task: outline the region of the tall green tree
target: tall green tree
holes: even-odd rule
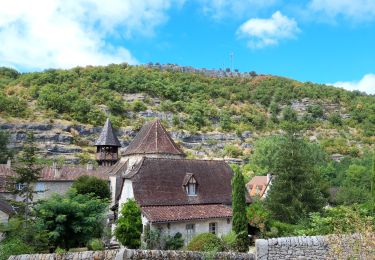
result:
[[[110,192],[109,185],[108,181],[97,178],[97,177],[85,175],[80,177],[73,183],[72,188],[76,189],[78,194],[92,194],[102,199],[110,199]]]
[[[51,247],[56,248],[58,247],[68,249],[73,247],[84,246],[93,238],[100,238],[103,232],[104,226],[105,215],[107,207],[107,201],[87,195],[77,194],[76,189],[71,189],[65,195],[55,194],[50,198],[46,200],[38,202],[34,208],[35,218],[36,223],[39,225],[41,230],[47,231],[48,239]]]
[[[244,179],[244,177],[240,171],[238,166],[234,168],[234,175],[232,181],[232,207],[233,215],[232,228],[236,235],[237,249],[242,252],[248,252],[248,230],[247,228],[248,224],[246,216],[246,189]]]
[[[266,205],[274,217],[281,221],[291,223],[296,223],[302,218],[306,217],[310,212],[320,211],[326,203],[327,194],[324,192],[324,188],[327,188],[322,177],[319,173],[317,167],[316,157],[312,148],[307,142],[303,140],[299,134],[299,130],[292,124],[287,124],[285,128],[286,133],[280,141],[279,146],[275,153],[272,172],[275,176],[266,200]]]
[[[115,235],[119,242],[123,245],[129,248],[139,248],[141,244],[142,223],[141,216],[141,211],[139,207],[134,200],[131,199],[122,205],[122,208],[117,223],[115,231]]]
[[[41,171],[42,168],[38,165],[37,160],[37,150],[33,133],[29,132],[25,141],[21,155],[18,158],[15,168],[16,175],[11,182],[17,184],[13,186],[12,192],[17,195],[18,195],[24,199],[25,207],[25,220],[29,219],[28,218],[28,214],[30,205],[33,201],[34,194],[37,193],[34,188],[35,184],[39,180]]]
[[[11,151],[7,146],[9,142],[10,133],[4,131],[0,131],[0,164],[2,164],[6,163],[8,158],[12,157],[12,155],[13,155]]]

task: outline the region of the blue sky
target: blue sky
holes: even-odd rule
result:
[[[230,67],[230,52],[234,53],[233,66],[241,71],[255,71],[259,73],[290,77],[302,81],[311,81],[321,83],[328,83],[351,90],[355,89],[375,94],[375,0],[239,0],[226,1],[222,0],[78,0],[0,0],[0,66],[10,66],[22,71],[38,71],[48,68],[68,68],[76,66],[97,65],[126,62],[133,64],[140,64],[149,62],[172,63],[203,68],[221,68]]]

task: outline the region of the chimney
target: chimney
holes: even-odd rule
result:
[[[11,159],[8,157],[7,161],[6,166],[7,169],[11,169]]]
[[[61,177],[61,173],[59,168],[56,162],[54,161],[52,165],[52,166],[54,177],[55,178],[57,179]]]
[[[88,171],[92,171],[94,168],[94,166],[92,162],[88,162],[87,165],[87,169]]]

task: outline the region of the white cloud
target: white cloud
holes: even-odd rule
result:
[[[153,34],[155,28],[167,20],[166,12],[171,6],[172,0],[82,0],[41,0],[37,1],[21,0],[6,0],[1,2],[0,15],[0,65],[12,66],[17,68],[36,69],[55,67],[67,68],[79,65],[102,65],[110,63],[128,62],[134,65],[137,61],[125,46],[113,46],[107,38],[113,38],[122,40],[130,38],[135,34],[149,36]]]
[[[280,11],[276,11],[269,19],[265,19],[255,18],[250,19],[240,26],[237,31],[237,35],[244,38],[248,38],[248,46],[251,48],[262,48],[267,46],[276,45],[283,39],[288,39],[295,38],[296,35],[300,30],[295,20],[283,15]]]
[[[358,81],[344,82],[329,83],[326,85],[331,85],[336,87],[343,88],[347,90],[352,90],[350,91],[357,90],[362,92],[366,92],[368,94],[375,94],[375,74],[368,74],[364,75],[362,79]]]
[[[211,17],[216,20],[219,20],[226,17],[233,18],[240,18],[244,16],[242,15],[247,15],[254,14],[258,11],[265,9],[272,6],[276,4],[280,0],[198,0],[201,6],[203,13]]]
[[[375,0],[311,0],[308,5],[308,9],[314,13],[321,14],[324,19],[334,20],[337,16],[341,16],[347,18],[356,22],[360,22],[372,20],[375,18]]]

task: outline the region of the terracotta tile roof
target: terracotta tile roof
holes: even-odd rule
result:
[[[7,202],[4,200],[0,198],[0,211],[1,211],[9,215],[14,214],[15,212],[14,208]]]
[[[133,185],[134,196],[138,204],[142,206],[163,205],[165,206],[170,205],[203,204],[231,204],[231,180],[233,173],[228,164],[223,161],[215,160],[199,160],[177,159],[144,158],[141,164],[131,178]],[[197,184],[197,195],[193,196],[188,196],[183,185],[187,173],[193,174]]]
[[[159,120],[154,120],[156,121],[149,122],[144,125],[133,140],[125,150],[124,155],[145,154],[162,154],[177,155],[186,156],[183,152],[177,145],[170,136]]]
[[[160,206],[142,207],[142,212],[149,221],[153,223],[158,222],[170,222],[186,220],[206,219],[215,218],[232,218],[232,209],[228,206],[217,204],[210,204],[208,205],[194,205],[172,206]]]
[[[58,174],[55,174],[55,169],[52,167],[44,167],[42,170],[41,176],[41,180],[48,181],[73,181],[84,175],[94,176],[100,179],[106,180],[110,179],[108,177],[108,171],[112,168],[110,167],[102,166],[92,169],[93,170],[88,170],[86,166],[64,166],[59,169],[58,170]]]
[[[247,189],[251,197],[257,196],[262,197],[267,188],[268,184],[268,177],[266,176],[254,176],[246,185]]]
[[[94,176],[101,179],[108,180],[108,173],[113,166],[109,167],[103,166],[97,167],[91,170],[84,166],[64,166],[55,168],[51,166],[47,166],[42,169],[40,179],[42,181],[73,181],[77,179],[81,176],[86,175]],[[0,189],[6,178],[10,176],[14,176],[15,172],[4,167],[4,165],[0,165]]]
[[[107,119],[100,135],[95,144],[97,146],[110,146],[121,147],[121,145],[116,135],[115,134],[110,121],[108,117]]]

